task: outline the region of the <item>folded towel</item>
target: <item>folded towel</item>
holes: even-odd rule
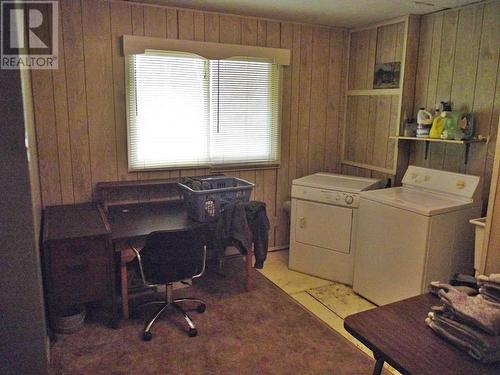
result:
[[[486,300],[500,304],[500,290],[499,290],[495,288],[491,288],[485,285],[486,286],[482,286],[479,290],[480,293]]]
[[[468,286],[477,290],[478,289],[477,282],[476,278],[474,276],[460,273],[456,273],[450,281],[450,284],[454,286],[462,285],[464,286]]]
[[[474,296],[469,296],[454,289],[440,289],[438,295],[445,306],[450,310],[462,321],[478,328],[479,328],[492,335],[500,335],[500,304],[485,299],[481,294]]]
[[[439,313],[440,314],[456,321],[462,324],[467,325],[473,327],[470,322],[470,319],[464,319],[463,315],[458,314],[457,316],[456,312],[446,305],[439,305],[437,306],[431,306],[431,312]]]
[[[496,290],[500,292],[500,284],[490,282],[486,282],[484,283],[479,283],[480,287],[487,287],[493,290]]]
[[[487,300],[491,302],[500,303],[500,274],[490,274],[490,276],[480,275],[477,278],[477,283],[479,287],[479,293]]]
[[[447,283],[443,283],[438,281],[432,281],[429,286],[430,293],[434,294],[434,295],[438,296],[438,292],[442,289],[446,291],[453,289],[462,293],[464,293],[471,296],[478,294],[478,292],[476,289],[466,286],[453,286]]]
[[[466,351],[469,355],[478,360],[485,363],[490,363],[500,361],[500,336],[494,336],[486,334],[467,325],[456,321],[445,313],[435,312],[430,312],[426,321],[429,327],[437,334],[450,342],[459,348]]]
[[[480,275],[477,277],[477,281],[479,285],[489,282],[490,283],[499,284],[500,286],[500,274],[490,274],[490,276]]]

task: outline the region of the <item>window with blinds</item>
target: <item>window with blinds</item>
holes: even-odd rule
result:
[[[128,157],[130,170],[139,170],[199,166],[253,164],[277,164],[279,159],[279,66],[268,62],[244,60],[209,60],[190,54],[164,52],[152,54],[130,55],[128,59],[128,90],[127,94],[128,132]]]

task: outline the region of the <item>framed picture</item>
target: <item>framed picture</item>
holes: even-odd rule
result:
[[[397,88],[399,87],[400,76],[401,62],[391,62],[387,63],[380,63],[375,65],[374,81],[373,86],[374,89]]]

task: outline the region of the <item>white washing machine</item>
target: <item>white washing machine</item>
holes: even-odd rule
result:
[[[352,285],[354,253],[353,230],[356,225],[356,215],[359,199],[358,195],[361,191],[383,187],[386,181],[373,179],[327,173],[318,173],[293,180],[291,195],[292,199],[290,245],[289,258],[289,268],[298,271],[330,280]]]
[[[457,272],[473,274],[474,231],[468,220],[480,216],[481,210],[481,203],[479,199],[479,177],[417,167],[409,166],[402,181],[403,186],[371,192],[361,193],[358,214],[358,224],[356,233],[357,249],[355,260],[353,290],[378,305],[383,305],[421,294],[427,291],[428,283],[435,280],[446,282]]]

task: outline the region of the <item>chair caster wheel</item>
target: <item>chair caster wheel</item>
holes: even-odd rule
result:
[[[150,341],[152,338],[152,333],[150,332],[143,332],[143,333],[142,337],[143,341]]]
[[[205,304],[201,304],[197,306],[196,310],[198,313],[202,313],[206,311],[206,306]]]
[[[195,328],[190,328],[188,333],[189,337],[193,337],[197,336],[197,329]]]

